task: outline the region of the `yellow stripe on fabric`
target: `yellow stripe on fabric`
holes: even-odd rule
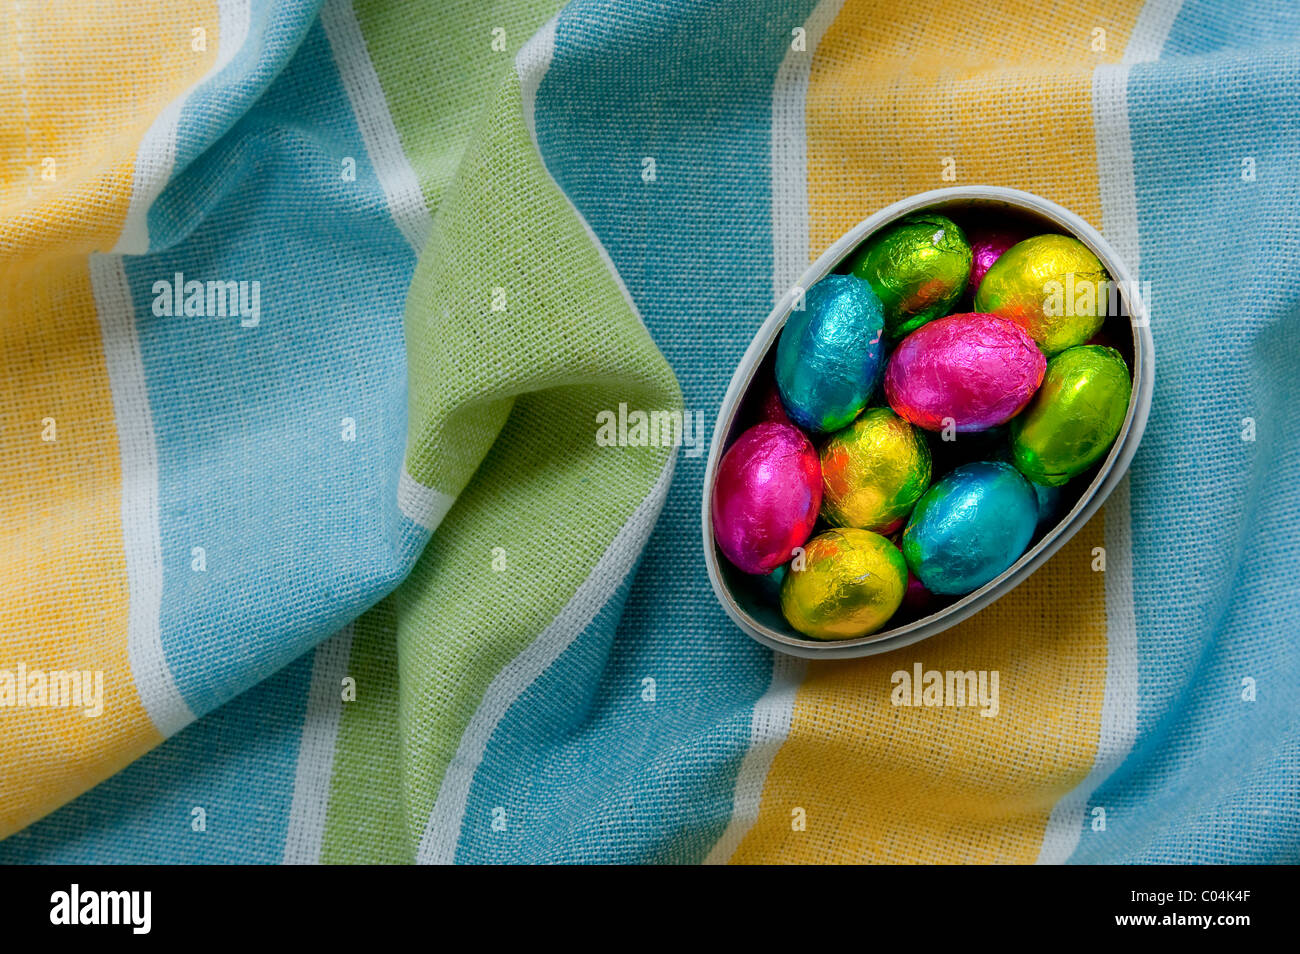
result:
[[[1092,572],[1093,548],[1104,545],[1100,514],[1029,581],[972,619],[932,639],[879,658],[811,664],[796,696],[789,732],[768,773],[757,819],[731,859],[736,862],[1034,862],[1053,806],[1090,773],[1096,753],[1107,669],[1104,574]],[[1018,0],[973,8],[849,0],[816,51],[807,98],[809,245],[813,257],[868,214],[905,196],[945,185],[979,183],[1013,186],[1054,199],[1100,226],[1101,215],[1091,102],[1091,73],[1097,65],[1118,61],[1141,4],[1100,2],[1041,3]],[[920,662],[925,670],[998,671],[1000,712],[983,718],[978,707],[904,707],[891,704],[892,674]],[[942,178],[949,158],[955,163],[956,182]]]
[[[3,488],[0,506],[0,670],[102,670],[103,714],[94,719],[75,708],[0,707],[0,750],[5,757],[0,779],[0,837],[10,834],[114,772],[161,740],[137,696],[127,655],[127,583],[122,542],[119,451],[93,293],[85,260],[47,266],[18,288],[0,288],[0,365],[7,390],[0,435]]]
[[[136,151],[149,125],[168,103],[202,76],[215,60],[219,44],[216,0],[80,0],[74,3],[16,2],[5,5],[5,29],[0,32],[0,241],[0,283],[51,258],[111,249],[121,228],[129,202]]]
[[[0,753],[0,838],[9,835],[117,771],[161,740],[137,694],[127,655],[128,586],[123,548],[120,447],[87,253],[112,248],[129,209],[135,156],[145,132],[163,108],[209,69],[219,45],[215,2],[96,2],[57,4],[9,3],[0,40],[0,371],[7,393],[0,415],[0,703]],[[25,669],[29,677],[52,670],[90,672],[89,692],[102,672],[102,715],[88,718],[79,706],[16,706],[15,689],[36,689],[39,679],[19,688],[12,681]],[[203,29],[203,51],[194,51],[195,29]]]

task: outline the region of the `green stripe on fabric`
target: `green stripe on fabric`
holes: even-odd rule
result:
[[[439,0],[433,17],[427,0],[355,0],[354,9],[408,159],[414,169],[428,208],[436,212],[448,186],[454,179],[468,144],[480,128],[482,116],[500,79],[511,70],[517,50],[563,5],[562,0]]]
[[[556,618],[659,477],[674,447],[597,445],[597,414],[619,408],[681,413],[682,401],[676,381],[576,213],[545,170],[524,126],[519,82],[512,69],[503,76],[444,191],[408,297],[406,323],[411,402],[408,468],[418,481],[460,495],[406,581],[358,623],[350,673],[357,679],[358,701],[343,706],[323,851],[327,861],[411,861],[449,761],[492,679]],[[367,47],[382,79],[392,68],[385,45],[367,32]],[[393,109],[405,144],[410,118]],[[416,170],[431,168],[419,155],[410,157]],[[415,64],[425,59],[405,49],[401,55]],[[418,71],[405,80],[418,86]]]
[[[409,863],[414,855],[404,836],[405,826],[399,783],[401,773],[397,732],[398,688],[395,614],[391,595],[356,621],[348,673],[356,682],[356,698],[342,706],[320,859],[322,863]]]
[[[439,227],[416,272],[407,319],[424,307],[429,324],[410,340],[414,386],[434,390],[434,381],[458,395],[456,405],[427,434],[429,450],[439,457],[469,437],[472,411],[518,398],[490,453],[397,594],[399,673],[404,688],[400,717],[412,838],[417,840],[459,739],[492,677],[556,617],[661,473],[672,447],[598,447],[596,415],[625,403],[632,409],[681,411],[681,397],[673,375],[627,302],[579,218],[546,173],[523,125],[518,80],[512,73],[502,85],[481,139],[470,151],[440,213]],[[506,310],[460,310],[487,285],[505,288]],[[449,360],[448,341],[462,341],[479,359],[459,367]]]
[[[419,4],[359,0],[354,8],[405,154],[416,175],[426,205],[435,216],[435,236],[425,260],[445,254],[476,234],[477,220],[440,218],[446,197],[467,179],[466,157],[471,144],[483,134],[493,96],[504,76],[513,76],[513,59],[520,46],[561,6],[556,0],[519,0],[490,3],[457,0],[444,6],[440,18],[421,16]],[[511,309],[511,263],[521,245],[497,250],[496,259],[478,258],[484,267],[467,272],[459,261],[438,272],[422,269],[415,280],[438,285],[441,295],[412,294],[408,302],[407,347],[410,358],[410,423],[406,467],[416,482],[451,496],[458,495],[506,420],[519,379],[495,374],[502,364],[483,331],[493,326],[484,314],[500,315],[499,308]],[[500,196],[488,200],[499,207]]]

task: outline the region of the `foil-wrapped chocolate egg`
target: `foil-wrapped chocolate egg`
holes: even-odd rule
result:
[[[883,319],[880,301],[866,282],[851,275],[828,275],[805,292],[804,310],[791,312],[779,338],[774,375],[786,410],[793,423],[816,432],[835,431],[851,422],[866,405],[877,383],[884,352],[882,339]]]
[[[718,466],[710,505],[715,539],[726,558],[745,573],[766,574],[791,558],[792,550],[803,544],[811,533],[821,504],[822,484],[818,454],[807,436],[793,425],[765,421],[746,430],[724,454]]]
[[[1038,518],[1038,501],[1028,482],[1009,464],[1001,462],[976,462],[959,467],[934,484],[916,505],[903,534],[902,551],[910,568],[931,593],[951,595],[965,594],[985,585],[1010,567],[1022,555],[1033,536]]]
[[[872,235],[850,261],[851,272],[869,282],[884,307],[886,335],[896,341],[925,323],[948,313],[966,288],[972,263],[971,249],[961,228],[949,218],[933,212],[923,212],[910,215]]]
[[[1108,451],[1123,426],[1131,396],[1131,377],[1123,357],[1113,348],[1086,344],[1063,351],[1048,362],[1042,385],[1027,409],[1011,423],[1011,445],[1015,465],[1032,482],[1059,486],[1088,469]]]
[[[832,526],[860,528],[886,534],[896,530],[930,483],[931,457],[925,436],[888,408],[871,408],[850,425],[829,437],[820,452],[823,482],[822,516]]]
[[[966,292],[973,299],[985,274],[995,261],[1005,252],[1026,237],[1023,232],[1011,229],[974,227],[966,230],[972,252],[972,264]]]
[[[907,566],[898,548],[882,535],[855,528],[836,528],[817,535],[804,546],[803,569],[790,568],[781,589],[781,609],[788,622],[801,633],[817,640],[849,639],[866,635],[882,627],[901,605],[907,587]]]
[[[1048,357],[1067,348],[1084,343],[1101,328],[1108,310],[1109,278],[1098,257],[1076,238],[1049,233],[1025,239],[1004,252],[988,269],[975,295],[974,310],[1007,318],[1024,328]]]
[[[1030,400],[1043,377],[1046,360],[1026,331],[1011,322],[988,314],[968,313],[948,316],[926,324],[905,338],[891,354],[885,376],[885,392],[891,406],[905,420],[931,431],[941,431],[951,426],[958,433],[980,432],[1000,425],[1021,411]]]

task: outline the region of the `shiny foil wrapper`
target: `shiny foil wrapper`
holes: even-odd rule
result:
[[[725,557],[745,573],[766,574],[790,559],[792,550],[805,542],[812,531],[821,505],[822,484],[818,454],[807,436],[792,425],[767,421],[747,429],[722,457],[718,467],[710,505],[715,539]]]
[[[1027,405],[1043,377],[1046,359],[1026,332],[1010,321],[987,314],[970,313],[948,316],[924,325],[903,340],[890,356],[885,378],[885,392],[891,407],[904,419],[927,430],[942,431],[950,421],[957,433],[981,432],[1007,422]]]
[[[821,449],[823,487],[822,516],[831,526],[859,528],[887,534],[898,528],[931,482],[931,456],[925,436],[886,407],[866,410],[851,426],[833,434]]]
[[[1067,236],[1050,234],[1028,238],[1003,253],[988,270],[976,293],[974,305],[976,311],[997,315],[1015,322],[1027,331],[1045,354],[1049,357],[1067,348],[1084,343],[1102,327],[1108,308],[1109,277],[1100,261],[1082,242]]]
[[[934,213],[925,212],[910,215],[870,237],[860,251],[850,260],[852,273],[866,280],[883,303],[886,335],[892,340],[897,340],[932,320],[948,313],[966,289],[972,263],[972,253],[964,232],[950,218]]]
[[[795,424],[818,433],[838,430],[852,421],[868,402],[877,384],[884,353],[882,337],[883,319],[881,303],[865,281],[850,275],[828,275],[805,293],[805,310],[791,312],[781,333],[777,348],[775,378],[786,412]]]
[[[970,228],[967,233],[972,253],[972,263],[966,291],[973,300],[985,274],[995,261],[1004,253],[1027,236],[1019,230],[975,228]]]
[[[1028,408],[1011,423],[1011,444],[1015,466],[1031,481],[1057,487],[1085,471],[1106,454],[1122,429],[1130,401],[1132,384],[1129,370],[1118,350],[1096,345],[1086,345],[1068,349],[1049,360],[1042,386]]]
[[[781,589],[781,608],[786,619],[796,630],[814,639],[827,640],[849,639],[870,634],[885,624],[901,605],[907,587],[907,567],[898,549],[882,535],[855,528],[839,528],[821,533],[805,544],[804,569],[790,568]]]
[[[1029,484],[1011,465],[1000,462],[978,462],[961,466],[935,483],[916,505],[903,534],[902,551],[911,570],[932,594],[958,595],[972,592],[1000,575],[1021,557],[1033,537],[1038,519],[1038,500]]]

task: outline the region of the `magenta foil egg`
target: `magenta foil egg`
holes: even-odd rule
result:
[[[951,427],[960,433],[979,432],[1006,422],[1026,406],[1042,381],[1047,361],[1030,336],[1016,324],[989,314],[963,313],[932,321],[907,336],[891,355],[885,377],[886,397],[897,414],[915,425],[935,432]]]
[[[968,281],[967,293],[973,298],[984,276],[990,267],[1003,253],[1027,236],[1023,233],[1015,230],[997,229],[988,229],[976,227],[968,230],[968,237],[972,251],[972,265]]]
[[[745,573],[766,574],[791,558],[791,551],[806,542],[812,531],[822,502],[822,478],[818,453],[807,436],[794,425],[765,421],[746,430],[724,454],[718,467],[710,504],[715,540],[725,557]]]

